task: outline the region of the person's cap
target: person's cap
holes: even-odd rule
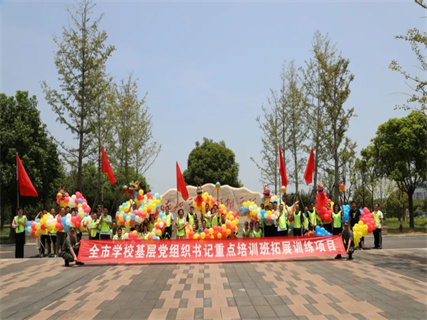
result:
[[[344,224],[344,226],[349,226],[349,225],[348,221],[345,221]]]
[[[77,230],[73,227],[70,227],[69,231],[75,231]]]

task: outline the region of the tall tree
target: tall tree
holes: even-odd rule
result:
[[[197,140],[196,147],[189,153],[187,164],[187,168],[183,174],[186,183],[190,185],[199,185],[209,183],[214,183],[218,181],[223,185],[229,185],[233,187],[240,187],[241,184],[238,178],[239,166],[235,161],[235,154],[231,149],[227,148],[223,140],[218,143],[204,137],[202,145]]]
[[[313,198],[316,196],[317,186],[322,165],[328,158],[328,149],[324,147],[323,141],[324,131],[324,125],[327,121],[325,110],[325,104],[323,97],[324,86],[322,86],[320,75],[323,71],[321,65],[321,61],[328,61],[336,50],[335,45],[331,44],[330,39],[328,35],[322,35],[320,31],[316,31],[313,38],[313,56],[306,63],[305,68],[300,68],[302,75],[302,80],[304,85],[304,89],[306,93],[307,113],[306,118],[308,122],[307,128],[314,151],[315,163],[315,167],[313,183]]]
[[[306,153],[308,148],[305,148],[303,144],[307,137],[306,105],[307,107],[305,93],[300,82],[300,78],[297,72],[294,61],[291,61],[288,66],[284,75],[286,84],[284,94],[282,95],[283,99],[281,106],[280,114],[282,133],[285,142],[283,146],[287,146],[292,159],[292,166],[289,166],[290,177],[290,181],[295,183],[295,190],[297,194],[299,192],[300,174],[304,168],[307,160],[301,155],[304,150]]]
[[[257,121],[262,132],[261,140],[262,144],[261,157],[261,163],[257,163],[253,157],[250,158],[257,166],[261,173],[261,182],[264,184],[268,184],[274,186],[274,191],[277,195],[279,180],[279,173],[278,175],[279,162],[278,145],[284,142],[281,140],[282,136],[281,130],[282,126],[279,120],[280,107],[280,100],[274,90],[271,90],[271,96],[268,100],[268,106],[262,106],[263,115],[256,118]],[[286,158],[285,151],[283,151],[283,157],[286,163]],[[282,150],[284,149],[284,145],[282,145]]]
[[[62,166],[59,159],[56,145],[48,134],[45,124],[41,123],[40,113],[37,107],[37,100],[35,96],[30,97],[27,91],[17,91],[16,95],[9,97],[4,94],[0,94],[0,168],[1,181],[0,185],[1,195],[1,230],[6,219],[11,219],[16,212],[17,195],[16,164],[16,153],[17,151],[38,193],[38,198],[26,198],[20,201],[24,206],[31,205],[47,206],[55,197],[62,175]],[[11,209],[8,216],[5,211],[6,206]]]
[[[402,74],[407,81],[410,88],[414,91],[412,94],[408,94],[407,104],[401,106],[397,106],[394,108],[401,108],[405,110],[418,110],[427,115],[427,82],[425,78],[425,75],[427,71],[427,61],[426,57],[427,43],[427,32],[422,32],[416,28],[412,28],[404,35],[397,36],[394,38],[404,40],[410,43],[412,51],[416,56],[420,64],[419,69],[423,72],[421,77],[410,73],[402,68],[402,66],[395,60],[391,61],[389,68]],[[427,8],[423,1],[416,1],[422,8],[422,10],[426,10]]]
[[[344,105],[350,94],[350,84],[354,78],[349,69],[349,60],[342,57],[340,53],[334,51],[327,55],[322,52],[316,54],[320,69],[319,76],[321,91],[321,100],[324,104],[325,115],[328,121],[323,123],[324,132],[323,137],[324,148],[326,148],[332,158],[332,162],[325,161],[325,164],[334,170],[333,198],[336,202],[339,198],[339,194],[340,172],[345,163],[344,156],[354,156],[354,151],[357,143],[351,141],[346,135],[349,125],[349,121],[354,115],[354,108],[346,109]]]
[[[410,222],[410,227],[414,229],[414,218],[413,195],[415,190],[421,183],[427,179],[427,116],[419,111],[413,111],[407,117],[390,119],[385,123],[380,125],[377,131],[376,136],[373,140],[373,150],[374,162],[379,174],[395,181],[400,190],[408,194]]]
[[[149,112],[149,108],[146,104],[146,94],[143,98],[139,98],[137,80],[130,74],[125,82],[123,80],[119,86],[114,86],[114,94],[107,108],[108,120],[110,124],[111,132],[111,139],[108,144],[109,154],[115,167],[119,169],[120,176],[123,180],[119,179],[119,183],[128,183],[129,181],[137,178],[138,174],[144,174],[157,157],[162,147],[153,140],[152,129],[152,118]]]
[[[75,6],[67,8],[72,22],[68,29],[63,27],[62,38],[55,37],[54,40],[58,48],[55,59],[55,63],[59,76],[60,90],[53,89],[43,82],[42,86],[48,102],[57,116],[57,120],[65,126],[75,137],[78,142],[78,148],[69,148],[62,145],[67,152],[66,160],[77,167],[77,189],[82,190],[82,170],[83,160],[88,156],[93,128],[89,120],[93,114],[99,94],[98,81],[104,77],[105,67],[107,60],[115,48],[106,44],[107,36],[106,31],[99,31],[99,24],[102,16],[96,19],[91,18],[95,4],[88,0],[82,0]]]

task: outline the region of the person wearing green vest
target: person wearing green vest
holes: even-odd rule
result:
[[[293,235],[296,236],[301,236],[302,234],[301,230],[303,222],[303,215],[299,209],[299,204],[297,203],[295,203],[294,207],[294,211],[290,220],[293,224]]]
[[[341,220],[342,222],[342,212],[338,203],[335,203],[333,207],[332,219],[333,231],[333,235],[340,235],[342,232],[342,225]],[[341,259],[341,254],[339,254],[334,258],[337,259]]]
[[[100,239],[103,240],[107,240],[111,239],[111,235],[110,231],[112,223],[112,217],[108,214],[108,210],[105,206],[103,209],[103,213],[99,221],[100,233]]]
[[[87,227],[90,238],[90,240],[99,240],[99,221],[95,212],[93,212],[92,215],[91,228]]]
[[[343,215],[339,205],[338,203],[335,203],[333,207],[332,219],[333,229],[333,235],[337,235],[341,234],[342,230],[342,219]]]
[[[48,250],[47,255],[49,257],[55,257],[57,256],[56,241],[56,228],[52,229],[54,230],[48,231],[47,246]],[[52,208],[50,212],[51,216],[54,217],[56,216],[56,213],[54,208]],[[51,253],[51,245],[52,243],[53,251],[53,256]]]
[[[124,236],[121,228],[118,228],[117,233],[118,234],[114,235],[113,240],[124,240]]]
[[[373,232],[374,236],[374,248],[377,249],[382,249],[382,235],[381,233],[383,225],[383,214],[379,209],[380,206],[379,203],[375,203],[374,207],[374,211],[373,213],[376,226],[376,228]]]
[[[191,206],[190,209],[190,211],[187,215],[186,220],[189,224],[192,228],[195,222],[195,219],[197,219],[195,212],[194,206]]]
[[[304,207],[303,220],[303,234],[305,235],[309,230],[309,220],[308,207],[306,206]]]
[[[149,218],[148,229],[149,232],[152,232],[155,227],[155,216],[154,214],[150,214]]]
[[[219,224],[219,210],[217,205],[215,204],[212,208],[212,226],[218,226]]]
[[[206,203],[205,207],[205,211],[206,212],[202,213],[203,221],[207,222],[206,223],[206,227],[209,228],[211,227],[211,223],[212,215],[209,209],[209,205],[210,204]]]
[[[166,209],[165,216],[166,224],[165,231],[163,235],[163,239],[171,239],[175,228],[175,223],[173,214],[170,211],[169,205],[166,205],[165,211]]]
[[[66,234],[66,233],[62,228],[62,231],[57,230],[56,237],[56,248],[58,255],[62,249],[62,246],[65,240]],[[59,219],[58,218],[58,217],[62,217],[61,218],[65,216],[65,208],[63,207],[59,209],[59,213],[56,215],[55,220]]]
[[[288,234],[288,230],[287,226],[288,222],[288,215],[287,206],[282,204],[280,204],[278,213],[278,217],[277,222],[278,220],[277,227],[277,236],[282,237],[287,236]]]
[[[251,221],[249,224],[249,238],[253,238],[254,236],[254,232],[253,234],[254,228],[254,222]]]
[[[184,239],[185,237],[185,227],[186,221],[184,217],[184,211],[183,209],[179,209],[178,212],[177,224],[176,239]]]
[[[309,205],[308,211],[309,223],[309,229],[313,231],[314,231],[316,226],[317,226],[317,220],[318,218],[316,210],[312,201]]]
[[[27,219],[22,208],[18,208],[18,212],[17,216],[15,216],[12,222],[12,228],[15,229],[15,258],[24,258],[25,233],[25,228],[27,225]]]
[[[144,224],[142,227],[142,239],[144,240],[148,240],[148,237],[149,233],[147,224]]]
[[[253,237],[256,238],[261,238],[263,236],[262,233],[262,229],[260,229],[259,224],[259,223],[257,220],[255,224],[255,229],[253,231]]]
[[[249,234],[250,230],[249,229],[249,225],[248,221],[245,221],[244,225],[243,234],[243,238],[249,238]]]

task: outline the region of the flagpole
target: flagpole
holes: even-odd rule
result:
[[[19,207],[19,182],[18,165],[18,154],[16,151],[16,171],[17,177],[16,175],[17,187],[17,211]]]

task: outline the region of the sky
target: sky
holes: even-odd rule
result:
[[[99,27],[108,33],[107,43],[115,45],[116,49],[107,63],[107,70],[118,83],[132,73],[138,80],[140,97],[147,93],[147,103],[153,118],[154,141],[161,145],[162,150],[157,160],[145,174],[153,191],[163,193],[176,185],[175,161],[179,162],[182,172],[187,168],[187,159],[196,142],[206,137],[215,141],[225,140],[226,146],[234,151],[240,167],[239,178],[245,187],[255,191],[261,191],[260,172],[250,158],[261,161],[261,133],[255,118],[262,113],[261,106],[266,104],[271,89],[279,89],[282,64],[294,60],[297,66],[303,66],[312,54],[312,40],[316,30],[329,35],[343,56],[350,59],[349,69],[355,76],[346,108],[354,107],[357,117],[351,119],[348,135],[357,145],[358,152],[369,144],[379,125],[390,118],[406,116],[407,112],[394,110],[394,106],[404,102],[411,90],[401,75],[387,68],[394,58],[408,71],[416,74],[418,62],[408,43],[393,38],[414,27],[426,32],[426,14],[412,1],[146,1],[96,1],[94,16],[105,13]],[[59,88],[58,75],[54,63],[56,47],[52,36],[61,36],[62,28],[68,26],[67,1],[0,1],[1,49],[0,53],[1,67],[0,91],[10,96],[18,90],[25,90],[37,97],[42,120],[54,136],[70,145],[77,144],[69,132],[56,121],[56,115],[46,101],[41,88],[42,81],[55,88]]]

